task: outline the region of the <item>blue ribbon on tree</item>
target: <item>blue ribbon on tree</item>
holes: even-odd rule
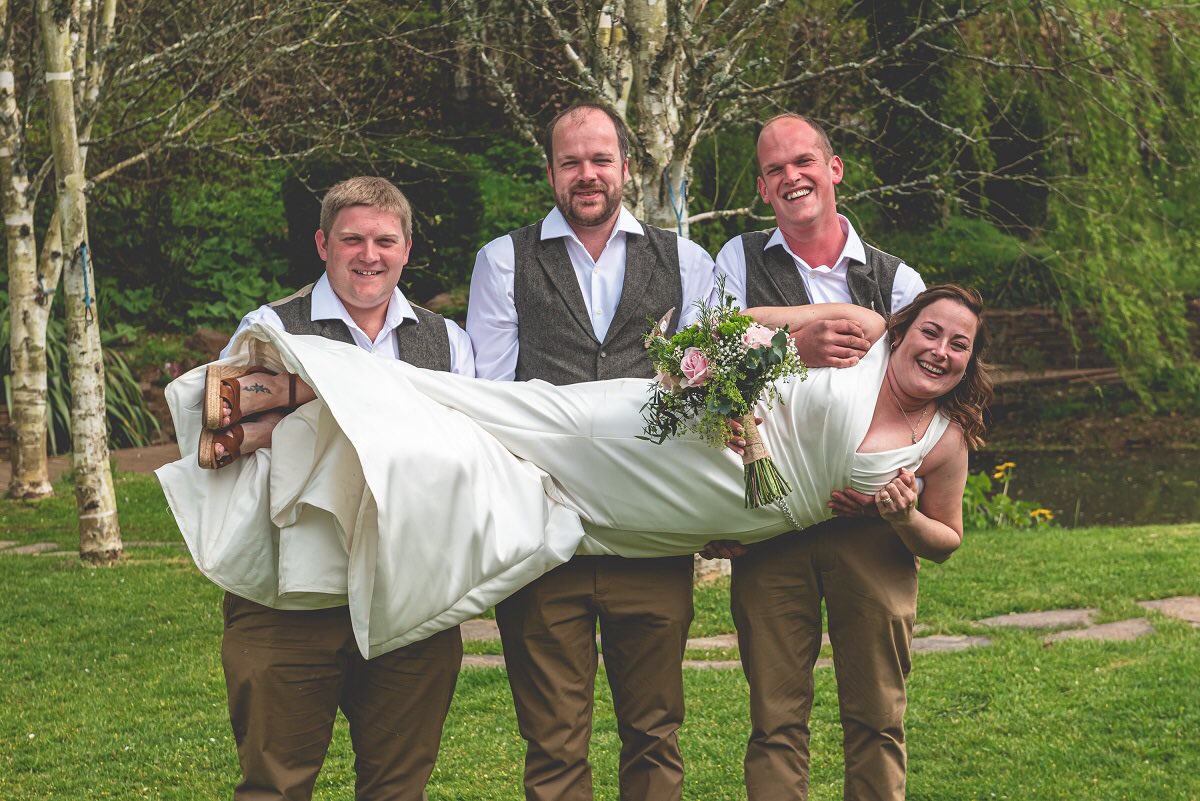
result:
[[[673,190],[670,174],[670,168],[668,165],[663,172],[663,179],[667,186],[670,204],[673,212],[677,220],[677,232],[682,238],[683,234],[683,212],[686,206],[687,179],[685,174],[681,181],[681,189],[678,199]]]

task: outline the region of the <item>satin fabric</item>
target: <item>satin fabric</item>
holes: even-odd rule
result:
[[[217,471],[200,470],[195,453],[200,431],[204,367],[188,372],[166,389],[183,459],[156,472],[198,569],[223,589],[270,607],[300,609],[349,604],[358,646],[368,658],[415,641],[474,616],[578,552],[638,557],[693,553],[715,538],[754,542],[829,518],[828,494],[852,483],[866,490],[891,478],[901,466],[915,470],[945,428],[944,418],[915,446],[857,461],[853,451],[868,429],[888,358],[882,339],[855,368],[811,370],[808,380],[782,383],[783,404],[761,410],[763,440],[793,490],[786,500],[791,522],[779,506],[743,509],[743,470],[738,456],[685,436],[658,445],[642,439],[641,408],[649,395],[647,379],[622,379],[557,387],[543,382],[488,382],[378,359],[353,346],[255,325],[240,333],[225,362],[299,373],[320,398],[288,415],[275,430],[272,445]]]

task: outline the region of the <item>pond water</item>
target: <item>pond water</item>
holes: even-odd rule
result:
[[[990,471],[998,464],[1010,460],[1017,465],[1008,493],[1018,499],[1033,501],[1051,510],[1059,524],[1067,527],[1082,526],[1200,522],[1200,450],[1160,450],[1117,452],[1102,451],[1060,452],[987,451],[971,455],[971,472]]]

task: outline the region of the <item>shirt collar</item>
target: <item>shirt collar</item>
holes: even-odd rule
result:
[[[836,269],[850,261],[865,264],[866,258],[865,249],[861,239],[848,219],[844,215],[838,214],[837,217],[843,232],[846,236],[846,241],[840,255],[831,269]],[[802,264],[811,267],[791,251],[780,229],[776,228],[764,246],[764,251],[774,246],[782,245],[786,251]]]
[[[327,275],[322,275],[315,285],[312,292],[311,317],[312,321],[332,319],[342,320],[347,326],[358,328],[340,299],[333,290]],[[397,287],[393,289],[386,314],[383,331],[390,331],[401,325],[406,319],[417,321],[417,317],[411,305]]]
[[[546,240],[558,238],[569,237],[578,242],[578,238],[558,208],[554,207],[543,221],[541,232],[541,239]],[[619,233],[644,235],[644,229],[631,212],[622,206],[615,225],[609,239],[609,243]]]

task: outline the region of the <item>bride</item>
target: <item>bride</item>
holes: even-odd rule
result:
[[[765,325],[799,327],[830,316],[859,320],[875,344],[855,368],[811,370],[807,380],[782,387],[783,404],[760,411],[763,441],[794,492],[776,506],[744,510],[741,462],[735,455],[684,437],[657,445],[643,439],[640,410],[648,395],[646,379],[623,379],[557,387],[541,382],[486,382],[379,360],[342,344],[261,328],[245,331],[227,362],[233,367],[263,365],[277,372],[221,379],[222,370],[194,370],[170,386],[168,395],[180,443],[199,442],[199,451],[159,471],[168,500],[199,568],[228,591],[278,608],[310,608],[349,602],[360,647],[368,657],[412,642],[477,613],[577,552],[649,556],[697,552],[713,539],[750,543],[828,519],[830,494],[848,486],[868,496],[913,554],[941,561],[962,543],[961,504],[969,449],[982,443],[982,412],[992,393],[980,356],[986,341],[978,295],[958,287],[941,285],[928,290],[886,323],[872,311],[834,304],[750,310]],[[290,396],[298,403],[320,398],[283,417],[270,401]],[[224,467],[202,471],[198,462]]]

